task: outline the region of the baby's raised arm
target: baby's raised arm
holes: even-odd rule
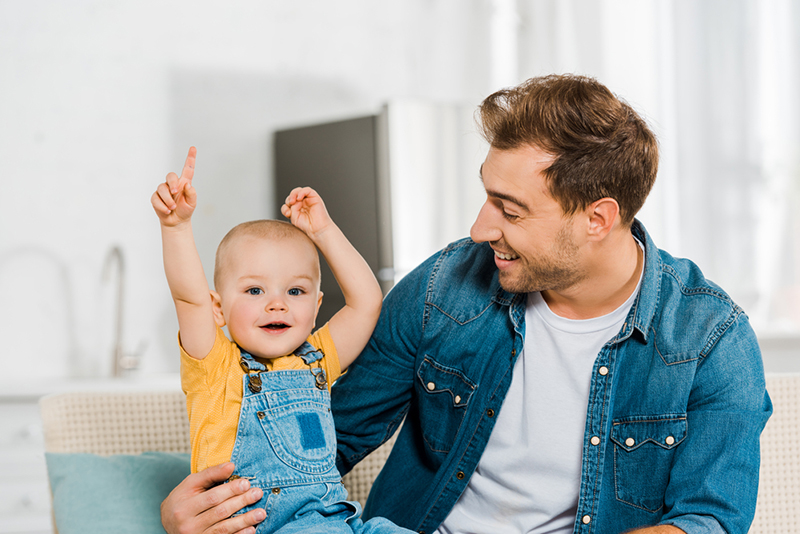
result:
[[[202,359],[209,353],[215,341],[216,331],[210,292],[192,233],[191,218],[196,206],[197,196],[192,184],[196,155],[196,148],[191,146],[180,176],[170,172],[152,196],[151,202],[160,220],[165,273],[175,306],[178,319],[182,346],[192,358]]]
[[[312,188],[304,187],[295,189],[290,193],[281,209],[282,214],[310,237],[327,261],[344,295],[346,305],[334,315],[329,322],[330,332],[337,349],[342,370],[355,360],[367,343],[377,322],[382,302],[382,294],[378,283],[369,266],[330,217],[320,196]]]

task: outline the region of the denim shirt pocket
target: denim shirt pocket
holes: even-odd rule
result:
[[[615,490],[617,500],[650,512],[658,512],[663,505],[664,497],[675,450],[685,440],[687,433],[686,415],[669,414],[662,416],[637,416],[613,420],[611,439],[614,445],[614,468]]]
[[[465,415],[468,404],[476,386],[464,373],[457,369],[441,365],[426,355],[417,371],[420,409],[423,436],[429,448],[435,452],[447,453],[451,448]]]

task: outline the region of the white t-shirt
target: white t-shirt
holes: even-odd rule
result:
[[[603,345],[619,333],[638,292],[638,287],[624,304],[608,315],[586,320],[572,320],[554,315],[539,293],[528,294],[526,310],[526,340],[523,352],[516,361],[511,385],[483,455],[464,492],[436,534],[565,534],[573,532],[579,491],[582,450],[592,368]]]

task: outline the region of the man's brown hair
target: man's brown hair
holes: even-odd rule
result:
[[[552,164],[544,171],[550,193],[559,203],[566,214],[571,214],[602,198],[611,197],[619,203],[621,222],[629,225],[643,204],[655,181],[658,165],[658,148],[656,138],[645,122],[629,105],[618,98],[606,87],[592,78],[574,75],[550,75],[530,79],[518,86],[498,91],[486,98],[478,109],[480,127],[483,135],[493,148],[505,150],[532,145],[554,157]]]

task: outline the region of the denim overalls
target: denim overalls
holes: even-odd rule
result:
[[[266,367],[242,350],[240,364],[244,370],[242,403],[237,434],[231,459],[236,467],[232,478],[248,478],[253,487],[261,487],[264,494],[260,501],[244,509],[239,514],[255,508],[265,508],[268,517],[257,527],[257,534],[278,533],[346,533],[409,532],[382,518],[375,518],[365,523],[360,519],[361,507],[357,502],[347,500],[347,494],[336,466],[336,440],[326,376],[319,362],[323,354],[306,341],[295,353],[309,366],[309,370],[287,370],[266,372]]]

